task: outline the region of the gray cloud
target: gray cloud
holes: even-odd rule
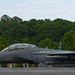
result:
[[[68,1],[62,0],[25,0],[27,1],[23,0],[2,0],[0,4],[1,5],[0,8],[0,14],[1,12],[0,16],[2,16],[2,14],[6,14],[12,17],[14,16],[18,16],[26,20],[32,19],[33,18],[40,19],[51,18],[49,19],[61,18],[70,20],[74,21],[75,20],[74,16],[75,10],[74,11],[75,7],[74,9],[75,5],[75,1],[69,0],[70,1],[66,0]]]

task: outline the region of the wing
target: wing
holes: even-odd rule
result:
[[[33,52],[32,54],[37,55],[45,54],[56,55],[66,55],[64,54],[68,55],[71,54],[75,54],[75,51],[71,51],[59,50],[50,50],[52,51],[48,50],[49,51],[44,50],[46,51]]]
[[[44,55],[46,59],[66,59],[71,58],[75,59],[75,51],[71,51],[59,50],[53,50],[49,51],[46,51],[34,52],[33,55]]]

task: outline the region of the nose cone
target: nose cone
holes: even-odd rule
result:
[[[0,50],[0,63],[2,63],[4,58],[4,52],[1,52]]]
[[[12,58],[10,57],[12,56],[5,52],[0,52],[0,63],[9,63],[10,62]]]

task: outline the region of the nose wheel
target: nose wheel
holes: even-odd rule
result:
[[[24,64],[23,62],[22,64],[24,68],[28,68],[29,66],[29,64],[27,63]]]

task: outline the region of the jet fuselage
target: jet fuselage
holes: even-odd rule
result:
[[[45,65],[44,66],[50,65],[53,66],[59,65],[57,66],[61,65],[70,66],[75,66],[75,51],[60,50],[52,50],[43,48],[39,48],[35,46],[30,46],[32,45],[24,47],[24,44],[18,44],[16,45],[18,46],[12,45],[12,47],[10,46],[2,51],[0,53],[0,63],[32,63],[39,64],[39,66],[43,65],[41,66]],[[21,45],[21,47],[19,46]]]

